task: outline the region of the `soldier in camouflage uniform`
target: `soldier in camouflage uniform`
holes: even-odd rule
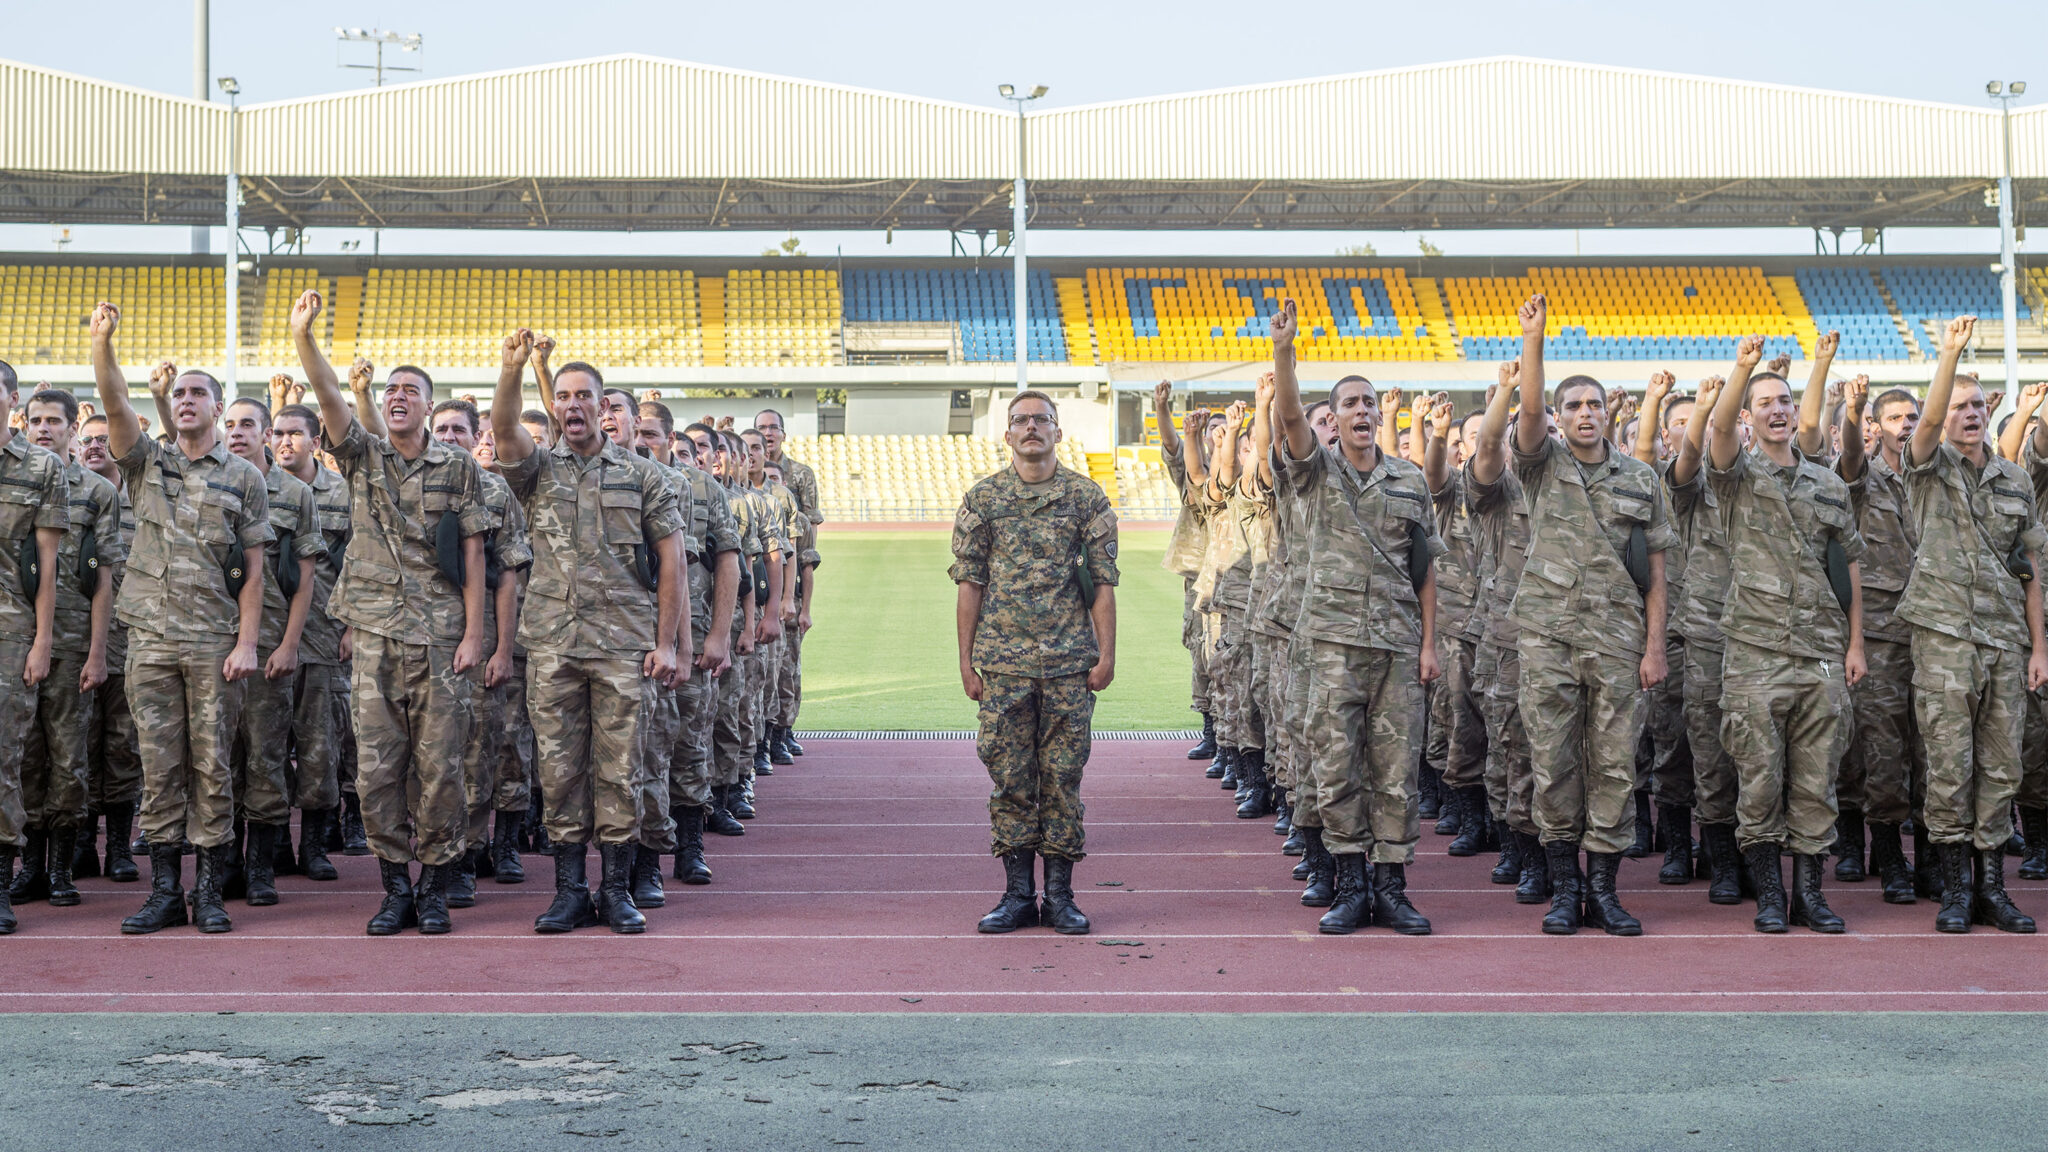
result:
[[[740,544],[741,578],[733,622],[732,668],[720,678],[718,708],[713,728],[714,810],[706,825],[719,834],[736,835],[744,831],[738,823],[755,815],[748,793],[752,769],[751,718],[748,713],[751,680],[756,669],[761,620],[758,599],[765,574],[766,533],[754,502],[747,498],[742,481],[743,459],[733,439],[714,429],[708,433],[715,448],[716,469],[724,489]]]
[[[0,732],[7,736],[0,740],[0,935],[14,932],[18,921],[8,896],[15,857],[28,841],[29,812],[25,807],[21,772],[24,739],[36,713],[40,686],[52,675],[57,627],[59,552],[70,525],[69,490],[64,463],[13,429],[9,419],[19,397],[14,369],[0,361],[0,546],[6,550],[0,557]],[[34,552],[37,583],[31,584],[31,573],[16,561],[27,551]]]
[[[491,417],[498,465],[527,514],[534,557],[518,634],[528,653],[528,701],[535,732],[548,833],[555,844],[556,900],[534,923],[538,933],[566,932],[604,919],[615,933],[644,932],[645,918],[632,902],[632,874],[639,835],[644,724],[654,703],[654,680],[672,686],[690,670],[678,662],[677,639],[686,610],[683,520],[659,466],[608,441],[600,428],[604,382],[595,367],[575,361],[553,373],[550,402],[562,436],[551,448],[540,450],[519,420],[522,379],[534,344],[532,333],[521,328],[505,339]],[[599,900],[592,904],[585,871],[587,845],[596,839],[603,868]]]
[[[1064,934],[1086,934],[1091,924],[1073,902],[1072,868],[1086,854],[1080,783],[1092,744],[1090,726],[1096,694],[1107,688],[1115,672],[1115,585],[1118,581],[1116,516],[1104,492],[1088,478],[1059,465],[1055,448],[1063,437],[1054,403],[1044,393],[1021,389],[1009,401],[1005,437],[1012,453],[1010,466],[978,482],[965,495],[953,529],[951,577],[959,587],[957,617],[960,669],[965,695],[979,703],[978,755],[991,776],[992,852],[1004,861],[1007,883],[1001,902],[977,925],[981,932],[999,933],[1043,923]],[[1034,901],[1034,855],[1044,859],[1044,904]]]
[[[756,414],[753,425],[763,434],[767,463],[781,468],[783,484],[787,487],[802,518],[792,546],[795,550],[797,602],[789,614],[796,620],[793,628],[785,627],[785,648],[778,672],[776,722],[779,727],[781,748],[786,757],[801,756],[802,750],[793,739],[793,728],[801,700],[801,650],[804,637],[811,626],[809,606],[815,583],[814,572],[821,562],[816,547],[816,528],[825,521],[820,511],[818,484],[813,469],[784,453],[785,425],[781,413],[770,408]]]
[[[1195,582],[1207,544],[1207,525],[1190,498],[1193,492],[1186,461],[1188,446],[1194,446],[1199,466],[1200,445],[1209,416],[1205,409],[1191,410],[1187,415],[1187,437],[1179,435],[1172,421],[1171,381],[1161,381],[1154,389],[1154,409],[1161,442],[1161,457],[1180,501],[1175,523],[1161,566],[1183,578],[1184,596],[1181,642],[1189,652],[1193,667],[1190,706],[1203,716],[1203,737],[1187,754],[1190,760],[1214,760],[1217,752],[1214,722],[1202,654],[1200,613],[1195,610]]]
[[[2017,801],[2024,828],[2026,855],[2017,872],[2022,879],[2048,879],[2048,690],[2038,689],[2031,692],[2023,742],[2022,776]],[[2023,388],[2017,415],[2024,417],[2031,408],[2040,413],[2016,454],[2032,480],[2038,509],[2048,497],[2048,424],[2042,421],[2048,414],[2041,401],[2048,398],[2048,382],[2036,382]]]
[[[1653,470],[1606,441],[1606,391],[1590,377],[1569,377],[1559,383],[1553,399],[1562,440],[1550,436],[1542,360],[1548,302],[1538,294],[1522,306],[1523,346],[1512,460],[1529,506],[1531,534],[1527,560],[1513,606],[1519,628],[1520,715],[1531,744],[1534,816],[1545,851],[1553,901],[1542,927],[1551,934],[1575,933],[1582,920],[1616,935],[1640,935],[1642,925],[1621,906],[1616,891],[1620,855],[1634,840],[1634,759],[1645,716],[1646,693],[1666,675],[1664,551],[1676,545]],[[1588,865],[1582,889],[1578,854],[1583,845]]]
[[[1470,856],[1501,847],[1489,818],[1484,776],[1487,745],[1485,725],[1474,674],[1480,627],[1476,620],[1479,552],[1477,533],[1463,491],[1463,474],[1453,468],[1449,441],[1455,409],[1446,394],[1438,393],[1427,402],[1428,432],[1424,447],[1424,472],[1431,491],[1436,531],[1448,549],[1436,567],[1438,602],[1437,628],[1443,647],[1443,679],[1434,688],[1442,702],[1444,739],[1442,784],[1458,831],[1446,850],[1451,856]]]
[[[109,880],[126,883],[140,879],[131,854],[131,840],[142,783],[140,752],[126,689],[127,628],[110,608],[105,647],[107,678],[92,695],[87,736],[90,812],[106,819],[107,839],[104,867],[96,860],[92,816],[81,834],[75,874],[89,876],[103,872]],[[112,596],[118,599],[128,549],[136,531],[135,515],[109,448],[108,422],[103,415],[94,415],[83,422],[79,442],[81,464],[118,490],[118,545],[113,562],[102,561],[112,576]],[[102,557],[108,556],[106,541],[101,541]]]
[[[758,675],[750,682],[749,705],[754,736],[752,771],[758,775],[773,775],[768,738],[786,624],[787,582],[792,574],[793,546],[789,512],[794,506],[785,507],[767,487],[763,443],[758,430],[741,432],[749,498],[754,502],[757,514],[768,530],[769,544],[764,557],[769,574],[767,603],[761,605],[762,639],[756,650]]]
[[[11,886],[12,903],[44,899],[63,907],[81,902],[72,878],[79,828],[86,823],[90,775],[86,745],[97,687],[106,679],[106,632],[112,613],[112,566],[121,560],[119,496],[113,485],[72,460],[78,403],[69,391],[45,390],[31,396],[26,406],[26,436],[31,443],[65,462],[69,518],[54,570],[57,596],[51,670],[38,686],[39,703],[26,733],[20,775],[28,828],[22,871]]]
[[[784,698],[785,686],[793,692],[790,667],[798,658],[803,603],[809,592],[807,582],[818,563],[815,545],[815,527],[803,514],[794,495],[784,483],[780,465],[764,461],[763,488],[777,508],[784,527],[783,535],[787,549],[782,556],[781,613],[782,632],[775,646],[775,680],[765,688],[764,717],[766,732],[766,755],[773,766],[793,764],[793,755],[787,747],[788,731],[793,723],[794,698]]]
[[[1789,385],[1778,373],[1751,374],[1762,356],[1762,336],[1742,338],[1734,369],[1710,416],[1708,478],[1726,511],[1732,584],[1720,626],[1725,640],[1722,742],[1738,771],[1738,841],[1757,892],[1756,929],[1783,933],[1790,922],[1828,933],[1844,932],[1844,921],[1827,906],[1822,891],[1827,849],[1834,835],[1836,769],[1847,742],[1848,689],[1865,673],[1857,566],[1865,545],[1855,529],[1847,485],[1829,469],[1802,456],[1793,444],[1794,408]],[[1795,857],[1795,881],[1788,910],[1780,855],[1788,850]],[[1745,452],[1736,438],[1737,417],[1748,411],[1754,444]],[[1845,608],[1830,581],[1845,575],[1850,596]]]
[[[269,906],[279,902],[274,877],[276,843],[287,835],[293,796],[288,734],[295,718],[300,645],[315,593],[316,567],[325,550],[312,489],[283,468],[272,466],[268,450],[272,421],[270,411],[259,401],[243,397],[227,407],[225,418],[228,449],[264,475],[274,537],[265,550],[264,600],[259,625],[258,652],[264,674],[248,679],[233,751],[237,825],[242,834],[240,867],[248,905]]]
[[[1958,384],[1955,368],[1973,330],[1976,317],[1964,315],[1947,324],[1924,413],[1908,444],[1906,480],[1920,543],[1911,577],[1895,614],[1912,625],[1914,706],[1928,761],[1923,811],[1938,862],[1942,894],[1936,930],[1967,933],[1973,921],[2013,932],[2032,933],[2036,922],[2015,907],[2003,888],[2003,854],[2021,774],[2020,750],[2027,692],[2048,682],[2048,643],[2043,636],[2039,565],[2047,544],[2024,468],[1990,453],[1985,443],[1989,418],[1982,387],[1971,377]]]
[[[1685,641],[1675,612],[1667,617],[1665,636],[1667,678],[1650,692],[1643,737],[1638,746],[1637,841],[1627,854],[1644,855],[1661,841],[1665,854],[1658,876],[1659,884],[1684,885],[1693,879],[1692,811],[1695,800],[1695,770],[1686,729],[1685,682]],[[1677,379],[1670,372],[1658,371],[1646,385],[1634,454],[1664,481],[1675,458],[1660,449],[1681,442],[1697,405],[1687,397],[1670,398]],[[1665,552],[1667,601],[1682,604],[1689,559],[1682,545]],[[1673,501],[1674,530],[1684,536]],[[1654,799],[1654,822],[1646,807]]]
[[[1267,372],[1256,382],[1250,456],[1241,485],[1249,485],[1258,510],[1253,525],[1263,533],[1266,562],[1255,571],[1244,625],[1252,652],[1252,695],[1265,721],[1265,767],[1269,794],[1239,804],[1241,819],[1277,811],[1274,833],[1293,837],[1289,791],[1297,786],[1298,733],[1293,730],[1286,658],[1292,620],[1282,615],[1282,589],[1290,577],[1291,549],[1298,534],[1296,507],[1279,503],[1274,469],[1271,405],[1275,389],[1273,373]]]
[[[320,404],[325,442],[349,488],[353,533],[331,603],[333,617],[351,628],[353,651],[351,710],[358,753],[357,787],[368,841],[377,858],[385,897],[365,932],[388,936],[415,924],[423,935],[451,932],[446,895],[466,846],[466,751],[485,644],[486,534],[499,525],[483,499],[482,471],[470,455],[433,440],[428,431],[433,383],[421,369],[401,365],[387,373],[379,417],[389,436],[376,435],[349,409],[331,366],[310,335],[323,304],[318,291],[307,291],[294,306],[289,320],[300,360]],[[422,864],[416,889],[409,866],[415,858]]]
[[[1271,559],[1272,515],[1257,470],[1244,401],[1236,401],[1226,411],[1212,471],[1203,490],[1212,510],[1208,606],[1215,622],[1216,638],[1210,671],[1227,700],[1219,730],[1221,745],[1235,753],[1235,764],[1226,759],[1225,788],[1235,788],[1240,818],[1252,818],[1270,814],[1266,768],[1267,720],[1261,703],[1253,653],[1256,635],[1248,626],[1253,588]]]
[[[196,846],[198,857],[190,918],[206,933],[230,931],[222,893],[233,853],[234,798],[230,753],[247,679],[261,674],[258,645],[264,588],[263,551],[272,539],[264,479],[255,468],[229,452],[215,427],[222,410],[222,386],[208,374],[163,366],[174,441],[148,439],[128,399],[128,385],[116,361],[113,342],[121,317],[115,305],[102,302],[91,317],[92,353],[101,406],[109,421],[110,446],[139,521],[115,611],[130,630],[126,677],[144,768],[142,824],[151,856],[152,891],[144,906],[121,924],[123,933],[142,934],[190,922],[179,874],[181,836]]]
[[[1425,720],[1423,687],[1440,676],[1436,644],[1435,558],[1442,554],[1426,480],[1417,466],[1380,451],[1378,391],[1362,377],[1344,377],[1330,391],[1339,444],[1333,451],[1317,443],[1301,401],[1295,374],[1296,304],[1289,298],[1270,320],[1275,372],[1274,423],[1282,435],[1285,466],[1278,474],[1280,500],[1298,505],[1307,582],[1293,637],[1307,648],[1310,695],[1302,702],[1308,778],[1303,787],[1316,791],[1316,822],[1304,832],[1313,878],[1333,877],[1333,902],[1318,924],[1321,932],[1347,935],[1370,921],[1410,936],[1432,931],[1406,894],[1405,871],[1419,836],[1418,761]]]

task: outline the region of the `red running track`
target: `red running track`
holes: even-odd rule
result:
[[[84,881],[81,907],[25,906],[20,934],[0,941],[8,969],[0,1009],[16,1011],[1045,1011],[1406,1011],[2037,1010],[2048,1006],[2048,937],[2015,937],[1982,928],[1959,938],[1933,932],[1933,905],[1886,906],[1874,882],[1830,885],[1830,900],[1852,927],[1847,937],[1755,934],[1749,908],[1709,906],[1703,885],[1657,886],[1654,860],[1624,862],[1623,899],[1647,926],[1643,938],[1541,936],[1540,912],[1486,881],[1492,858],[1451,859],[1426,829],[1410,889],[1437,933],[1410,939],[1372,928],[1349,937],[1319,936],[1267,821],[1236,821],[1227,798],[1174,743],[1099,742],[1084,790],[1092,855],[1076,869],[1076,891],[1096,933],[1064,938],[1042,928],[989,937],[972,930],[1001,888],[1001,868],[987,855],[986,780],[969,741],[814,741],[807,756],[760,783],[759,816],[742,839],[709,837],[714,886],[675,885],[644,936],[619,937],[600,928],[540,938],[530,924],[549,899],[549,860],[531,857],[525,885],[482,884],[478,906],[456,912],[453,936],[368,938],[361,929],[380,899],[370,858],[338,858],[340,883],[282,880],[283,903],[267,910],[231,905],[237,930],[221,937],[179,928],[148,937],[120,937],[117,922],[144,899],[144,886]],[[2015,884],[2015,899],[2030,912],[2048,914],[2048,885]]]

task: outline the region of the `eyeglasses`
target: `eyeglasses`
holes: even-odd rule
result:
[[[81,447],[100,446],[106,446],[111,442],[107,435],[93,436],[81,437],[78,441]]]
[[[1044,427],[1050,427],[1056,424],[1055,416],[1048,414],[1021,414],[1010,416],[1008,423],[1010,427],[1020,429],[1031,426]]]

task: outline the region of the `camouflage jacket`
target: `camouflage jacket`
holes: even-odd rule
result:
[[[1865,639],[1907,643],[1911,641],[1911,626],[1896,617],[1897,607],[1911,573],[1918,542],[1918,527],[1913,518],[1905,478],[1887,463],[1881,452],[1868,455],[1862,476],[1847,483],[1859,531],[1866,545],[1859,572],[1862,591],[1862,623]]]
[[[517,637],[522,647],[586,660],[643,655],[657,646],[658,601],[637,574],[649,548],[685,528],[676,498],[655,464],[606,440],[598,453],[585,459],[562,443],[500,468],[527,514],[533,560]]]
[[[313,490],[281,467],[271,466],[265,475],[265,487],[273,536],[265,549],[264,599],[259,623],[258,648],[267,654],[281,644],[288,621],[290,604],[277,576],[286,564],[296,568],[301,559],[315,559],[316,585],[320,557],[325,553],[324,539],[318,528],[317,505]],[[290,533],[293,555],[286,557],[279,554],[286,533]]]
[[[816,527],[802,510],[793,492],[783,483],[771,481],[765,485],[765,490],[776,507],[784,527],[783,534],[788,543],[788,550],[784,558],[785,563],[793,562],[802,567],[817,566],[819,559],[815,546]]]
[[[1303,601],[1294,630],[1296,637],[1406,653],[1419,653],[1422,637],[1421,601],[1410,575],[1410,554],[1418,539],[1434,558],[1442,555],[1446,547],[1436,533],[1427,486],[1420,469],[1408,461],[1381,454],[1371,473],[1362,475],[1336,451],[1317,444],[1307,459],[1288,459],[1281,480],[1281,500],[1298,503],[1304,527],[1304,548],[1295,554],[1305,570]]]
[[[137,523],[125,484],[119,484],[117,488],[119,507],[118,516],[120,548],[118,557],[112,564],[114,597],[117,606],[125,575],[127,556],[135,538]],[[127,645],[127,626],[121,621],[116,612],[108,627],[106,656],[109,675],[123,674]]]
[[[1441,636],[1476,642],[1482,629],[1477,621],[1475,608],[1480,582],[1477,569],[1479,558],[1476,531],[1463,495],[1464,475],[1463,470],[1451,470],[1443,491],[1432,493],[1437,532],[1448,548],[1436,566],[1437,586],[1437,631]]]
[[[487,563],[495,557],[500,582],[520,579],[520,571],[531,568],[533,557],[523,507],[513,497],[510,485],[500,473],[491,469],[482,469],[480,473],[482,500],[499,525],[486,534]],[[496,594],[487,587],[483,610],[483,657],[487,659],[496,652],[499,627]]]
[[[1162,567],[1191,580],[1199,576],[1208,545],[1208,522],[1198,505],[1185,468],[1185,444],[1181,452],[1162,452],[1162,458],[1180,496],[1180,506],[1175,525],[1162,561]]]
[[[1726,505],[1732,582],[1720,626],[1724,636],[1779,653],[1821,661],[1841,661],[1848,645],[1848,618],[1831,587],[1826,569],[1826,545],[1832,539],[1852,564],[1860,558],[1866,545],[1855,527],[1847,487],[1831,470],[1794,452],[1795,464],[1782,469],[1753,447],[1740,453],[1727,470],[1708,468],[1709,482]]]
[[[64,467],[69,492],[68,505],[70,522],[59,549],[57,591],[53,652],[78,657],[90,655],[92,594],[100,571],[116,572],[125,555],[121,524],[121,498],[113,484],[74,461]],[[87,569],[81,569],[80,552],[89,531],[93,537],[97,560]]]
[[[709,634],[717,557],[723,553],[738,552],[741,546],[737,522],[721,485],[712,474],[685,464],[678,472],[682,487],[681,510],[688,516],[689,590],[693,634],[701,652],[701,641]]]
[[[802,462],[791,458],[786,453],[777,461],[783,470],[784,482],[795,498],[799,510],[814,526],[825,522],[820,510],[820,493],[814,470]]]
[[[1649,553],[1663,552],[1677,544],[1653,469],[1609,444],[1601,464],[1581,465],[1561,440],[1547,436],[1536,453],[1526,453],[1512,440],[1513,464],[1529,505],[1531,534],[1527,560],[1514,603],[1515,620],[1522,630],[1575,647],[1630,658],[1642,657],[1646,629],[1645,598],[1629,575],[1622,558],[1633,528],[1643,529]]]
[[[339,640],[341,628],[331,614],[332,594],[342,569],[351,536],[350,495],[346,480],[337,472],[316,461],[314,476],[309,485],[315,499],[315,513],[323,546],[322,554],[315,564],[315,587],[300,645],[300,663],[334,666],[339,664]]]
[[[70,491],[63,462],[49,452],[30,443],[26,434],[16,430],[0,448],[0,551],[0,635],[33,638],[36,632],[35,589],[24,589],[16,558],[16,549],[42,527],[68,532],[71,516],[69,507]],[[10,732],[5,738],[18,739],[20,735]],[[9,674],[19,676],[19,668]]]
[[[1706,480],[1706,465],[1704,459],[1691,480],[1682,484],[1672,481],[1668,466],[1663,473],[1674,526],[1682,543],[1666,555],[1681,551],[1685,554],[1684,579],[1669,598],[1671,630],[1688,642],[1719,649],[1724,643],[1720,622],[1726,607],[1731,571],[1728,543],[1729,526],[1724,502]]]
[[[1279,490],[1285,488],[1286,454],[1277,443],[1269,453],[1269,464],[1277,486],[1273,495],[1275,510],[1276,563],[1272,565],[1271,593],[1264,605],[1265,634],[1283,637],[1291,636],[1300,614],[1306,579],[1307,541],[1304,502],[1280,498]]]
[[[116,608],[120,618],[136,633],[168,642],[233,642],[240,627],[239,601],[227,591],[225,570],[231,560],[240,562],[248,549],[260,548],[273,540],[264,478],[251,464],[231,454],[220,440],[198,458],[188,458],[175,444],[144,436],[118,461],[138,522]],[[246,579],[263,579],[263,572],[249,572]]]
[[[1287,522],[1293,506],[1280,503],[1275,492],[1261,481],[1257,486],[1260,520],[1266,542],[1266,561],[1256,570],[1247,617],[1247,626],[1253,633],[1280,638],[1291,635],[1291,620],[1278,620],[1278,604],[1289,576],[1290,527]]]
[[[1514,618],[1513,605],[1526,562],[1530,534],[1528,509],[1521,483],[1511,468],[1505,468],[1492,484],[1481,484],[1475,477],[1469,460],[1460,473],[1480,558],[1476,565],[1480,583],[1473,614],[1480,623],[1480,642],[1509,649],[1516,645],[1520,630]]]
[[[481,469],[468,453],[430,438],[420,456],[408,462],[387,439],[372,436],[353,418],[338,442],[331,428],[326,433],[331,452],[350,488],[352,535],[330,605],[332,618],[362,631],[410,645],[453,645],[461,642],[467,623],[463,590],[447,579],[438,565],[437,536],[442,516],[456,515],[461,537],[480,536],[498,526],[482,498]]]
[[[1088,605],[1083,603],[1078,566],[1084,564],[1097,587],[1117,584],[1117,518],[1104,492],[1090,479],[1060,464],[1050,479],[1037,485],[1023,482],[1012,465],[980,480],[966,494],[953,526],[951,578],[957,583],[973,583],[984,587],[979,620],[972,641],[971,662],[980,671],[1050,679],[1089,670],[1101,656]]]
[[[1907,465],[1906,479],[1920,543],[1911,577],[1895,614],[1913,625],[1980,645],[2022,652],[2030,650],[2031,640],[2024,614],[2024,587],[2007,567],[2007,557],[2016,547],[2034,552],[2037,564],[2048,560],[2043,554],[2048,538],[2038,521],[2033,489],[2022,467],[1987,452],[1986,466],[1979,472],[1954,446],[1942,442],[1926,462]]]
[[[747,498],[743,489],[721,482],[720,486],[726,499],[729,511],[733,519],[740,552],[741,568],[751,569],[754,561],[765,554],[764,539],[754,503]],[[752,600],[752,595],[739,595],[735,600],[733,624],[736,629],[743,623]],[[741,583],[747,583],[744,576]]]

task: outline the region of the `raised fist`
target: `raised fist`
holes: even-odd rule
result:
[[[1710,411],[1726,382],[1725,378],[1719,375],[1710,375],[1699,382],[1696,392],[1695,401],[1698,411]]]
[[[168,397],[171,387],[178,375],[178,369],[170,360],[163,360],[150,373],[148,387],[152,396],[160,399]]]
[[[2031,411],[2039,408],[2044,399],[2048,399],[2048,381],[2039,381],[2022,386],[2018,402],[2020,410]]]
[[[1846,411],[1856,415],[1860,419],[1869,398],[1870,378],[1866,375],[1858,375],[1847,381],[1842,388]],[[2041,395],[2048,395],[2048,383],[2029,386],[2033,389],[2038,389]],[[2036,395],[2035,402],[2039,403],[2040,395]]]
[[[1451,426],[1455,409],[1452,401],[1446,392],[1438,392],[1430,399],[1428,417],[1434,431],[1440,435]]]
[[[1832,380],[1826,385],[1823,398],[1826,405],[1832,405],[1842,401],[1844,394],[1844,382],[1838,378]]]
[[[1651,374],[1646,386],[1646,398],[1660,402],[1668,396],[1676,384],[1676,376],[1666,370],[1659,370]]]
[[[1636,414],[1637,404],[1632,394],[1625,389],[1618,388],[1609,390],[1609,409],[1614,415],[1614,422],[1617,428],[1623,425]]]
[[[501,366],[508,369],[523,370],[529,359],[535,353],[536,341],[533,331],[519,327],[504,337],[501,350]]]
[[[1524,336],[1542,335],[1547,325],[1547,299],[1543,294],[1539,293],[1530,297],[1518,310],[1518,315]]]
[[[323,300],[319,290],[307,289],[294,304],[289,317],[290,330],[296,335],[310,334],[312,326],[323,310]]]
[[[1941,348],[1942,353],[1954,352],[1960,353],[1967,345],[1973,334],[1977,317],[1973,315],[1963,315],[1951,319],[1945,327]]]
[[[272,376],[269,382],[269,391],[273,416],[281,408],[292,402],[290,397],[293,380],[289,374],[280,373]]]
[[[1986,407],[1989,412],[1996,413],[1999,409],[2006,394],[2003,389],[1989,392],[1986,397]]]
[[[1745,369],[1753,369],[1761,362],[1765,339],[1760,335],[1748,335],[1740,340],[1736,359],[1737,365]]]
[[[1261,374],[1255,383],[1255,398],[1260,404],[1269,403],[1275,394],[1277,386],[1276,373],[1269,371]]]
[[[1404,391],[1397,385],[1390,385],[1381,391],[1379,398],[1381,410],[1386,413],[1392,414],[1400,411],[1403,405]]]
[[[1818,336],[1815,347],[1815,358],[1819,360],[1832,360],[1837,353],[1840,341],[1840,331],[1831,330]]]
[[[370,390],[374,375],[374,365],[366,358],[359,356],[353,359],[348,374],[348,384],[351,392],[366,393]]]
[[[120,325],[120,312],[118,307],[112,303],[103,301],[96,305],[89,319],[89,334],[95,341],[103,343],[110,341]]]
[[[1292,297],[1285,299],[1280,307],[1274,314],[1269,323],[1269,332],[1276,352],[1285,349],[1292,349],[1298,332],[1297,305]]]
[[[533,333],[530,340],[532,357],[544,365],[548,362],[550,356],[556,347],[556,342],[552,336],[540,333]]]
[[[1241,428],[1247,411],[1247,403],[1242,400],[1234,400],[1226,410],[1226,428],[1235,431]]]
[[[1172,386],[1171,381],[1161,380],[1155,386],[1153,390],[1153,402],[1156,411],[1163,412],[1170,410]]]

